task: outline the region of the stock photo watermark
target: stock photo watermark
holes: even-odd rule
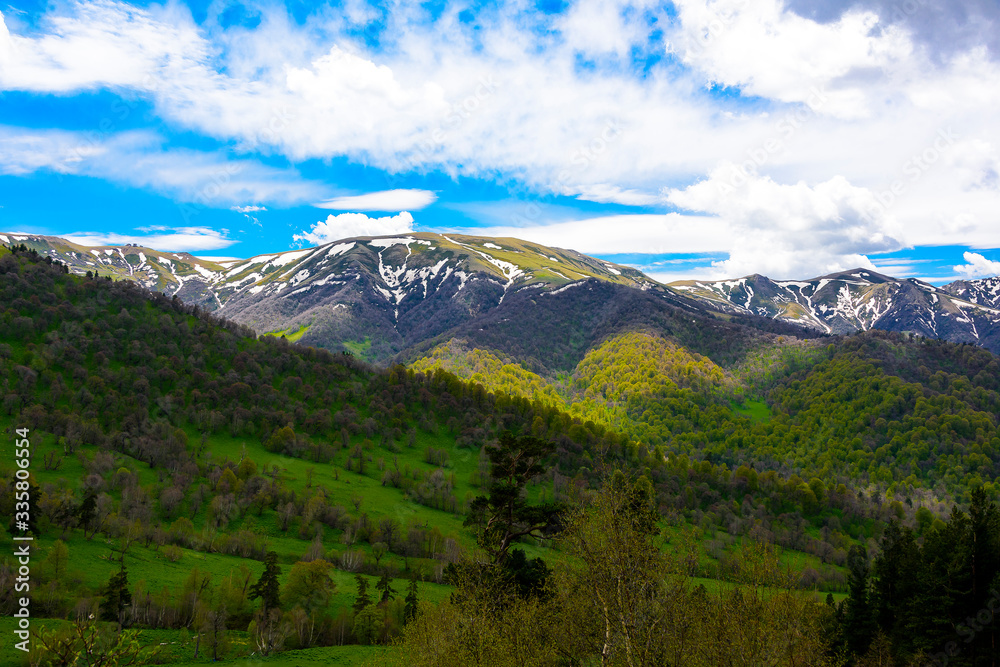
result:
[[[12,539],[15,543],[14,554],[18,568],[13,592],[24,595],[16,598],[16,609],[13,616],[17,621],[13,632],[18,640],[14,645],[17,650],[28,652],[30,648],[31,560],[31,543],[34,538],[29,534],[32,525],[31,508],[30,467],[31,463],[31,447],[28,428],[20,428],[15,431],[16,436],[14,453],[16,469],[14,473],[15,502],[14,525],[16,532]]]
[[[874,201],[861,213],[868,221],[873,221],[887,213],[889,209],[945,155],[960,138],[951,127],[938,130],[934,139],[923,149],[914,154],[901,165],[901,177],[894,180],[884,189],[877,191],[874,195]]]

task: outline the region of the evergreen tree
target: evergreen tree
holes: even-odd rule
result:
[[[93,537],[93,531],[88,537],[87,532],[91,526],[96,516],[96,493],[90,490],[85,497],[77,511],[77,516],[80,527],[83,529],[85,538],[90,539]]]
[[[415,574],[410,580],[405,599],[404,614],[404,623],[407,623],[417,616],[419,602],[418,595],[418,584]]]
[[[849,569],[848,582],[849,591],[848,597],[844,602],[844,638],[849,649],[856,655],[864,655],[874,635],[876,624],[871,602],[870,579],[870,569],[866,548],[855,544],[849,551],[847,564]]]
[[[880,553],[875,559],[872,567],[871,604],[875,618],[879,626],[888,637],[898,640],[905,639],[905,629],[909,621],[910,604],[916,592],[916,587],[922,579],[921,572],[922,565],[918,546],[912,530],[907,527],[902,527],[893,519],[886,528],[880,546]]]
[[[544,537],[557,530],[563,508],[554,503],[529,504],[525,498],[525,486],[533,478],[544,472],[544,461],[554,450],[554,444],[532,436],[516,437],[509,431],[500,436],[498,445],[486,449],[491,464],[490,471],[491,480],[489,496],[480,496],[473,500],[465,524],[477,527],[477,541],[491,556],[494,564],[501,564],[507,559],[511,545],[518,539],[527,536]]]
[[[131,604],[132,596],[128,588],[128,579],[126,567],[122,566],[121,570],[112,576],[102,590],[103,599],[99,607],[101,618],[108,621],[118,622],[119,630],[124,624],[126,608]]]
[[[359,574],[358,573],[355,577],[357,588],[357,596],[353,606],[354,614],[359,614],[362,610],[371,604],[371,599],[368,593],[369,584],[366,578]]]
[[[265,569],[258,581],[249,588],[250,600],[262,599],[262,611],[265,617],[269,609],[279,608],[279,587],[278,578],[282,570],[277,564],[277,552],[271,551],[265,555]]]
[[[392,580],[387,569],[385,570],[382,576],[376,584],[376,590],[380,592],[379,599],[380,604],[384,604],[387,603],[396,597],[396,592],[392,587]]]

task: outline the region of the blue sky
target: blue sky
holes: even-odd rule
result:
[[[505,2],[180,3],[65,2],[0,3],[0,229],[44,233],[96,244],[133,242],[208,256],[242,257],[359,235],[443,230],[519,237],[636,266],[659,280],[724,278],[759,273],[778,278],[804,278],[858,266],[937,282],[1000,274],[1000,37],[1000,9],[991,1],[891,0],[732,0]]]

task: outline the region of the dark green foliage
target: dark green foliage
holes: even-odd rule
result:
[[[921,654],[928,660],[963,666],[994,665],[1000,658],[996,613],[1000,608],[1000,517],[996,504],[980,489],[975,489],[968,513],[956,509],[947,524],[928,532],[922,545],[918,544],[912,531],[893,522],[885,530],[878,553],[870,570],[862,548],[854,548],[849,556],[850,594],[838,611],[838,631],[848,648],[857,655],[862,655],[878,632],[886,637],[894,655],[902,662]]]
[[[856,654],[863,654],[871,643],[876,627],[876,620],[871,600],[870,569],[867,552],[864,547],[855,546],[850,549],[848,556],[848,597],[845,601],[843,635],[849,649]]]
[[[520,598],[542,597],[546,592],[546,585],[551,574],[551,570],[540,557],[528,559],[523,549],[512,549],[509,556],[502,564],[502,576],[509,580],[515,594]]]
[[[281,568],[277,563],[277,554],[272,551],[267,553],[264,559],[264,570],[257,582],[251,586],[248,592],[250,600],[261,599],[261,608],[263,615],[267,616],[268,610],[278,608],[280,601],[279,597],[280,593],[278,578],[281,572]]]
[[[368,593],[369,584],[366,578],[359,574],[355,576],[357,588],[357,592],[355,601],[353,607],[355,614],[357,614],[370,605],[372,601]]]
[[[396,598],[396,592],[392,587],[392,579],[387,570],[385,570],[375,586],[376,589],[379,593],[379,604],[386,604]]]
[[[419,609],[418,586],[417,578],[414,575],[410,580],[405,598],[404,615],[404,623],[408,623],[416,617]]]
[[[530,436],[516,437],[508,432],[501,435],[497,446],[488,448],[487,453],[491,465],[489,495],[477,497],[472,503],[466,525],[476,526],[478,543],[489,553],[494,563],[501,564],[507,559],[510,547],[515,540],[528,536],[543,537],[557,530],[562,507],[552,503],[529,504],[525,497],[525,484],[545,471],[544,462],[555,450],[554,443]]]
[[[103,620],[118,622],[120,628],[124,624],[125,612],[132,601],[132,595],[128,587],[127,569],[123,566],[119,571],[112,576],[102,590],[103,599],[100,605],[100,613]]]

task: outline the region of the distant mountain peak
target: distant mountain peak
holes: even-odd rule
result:
[[[873,329],[907,332],[928,337],[978,344],[1000,353],[1000,278],[956,282],[939,288],[914,278],[897,279],[869,269],[857,268],[803,280],[773,280],[757,274],[734,280],[672,282],[669,287],[718,311],[730,313],[745,313],[767,317],[834,334]]]

